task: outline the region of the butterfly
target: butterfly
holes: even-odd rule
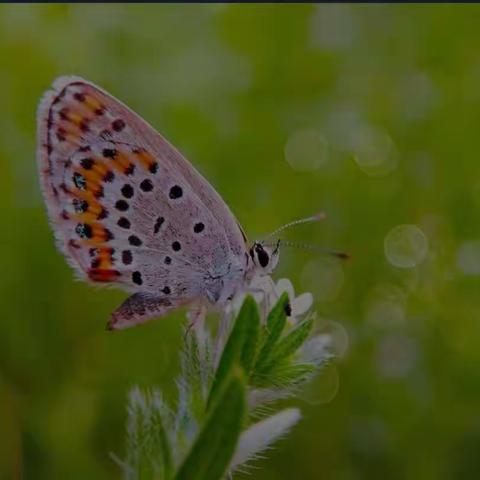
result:
[[[59,77],[43,98],[38,109],[38,133],[37,158],[43,194],[58,247],[81,279],[98,284],[108,284],[124,288],[132,294],[112,315],[107,325],[107,329],[124,329],[163,316],[182,305],[199,312],[209,308],[224,308],[237,292],[247,289],[253,278],[269,275],[277,264],[279,255],[279,242],[269,247],[260,242],[249,243],[243,229],[221,197],[181,153],[139,116],[104,90],[79,77]]]

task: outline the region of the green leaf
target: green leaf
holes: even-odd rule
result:
[[[147,401],[144,394],[137,388],[133,388],[129,395],[128,410],[127,433],[127,457],[126,462],[129,467],[127,478],[133,480],[146,475],[147,470],[150,466],[147,451],[147,446],[149,442],[148,422],[144,421],[147,415]]]
[[[286,321],[286,315],[287,305],[289,304],[289,300],[287,292],[283,292],[277,302],[268,315],[267,320],[267,327],[271,335],[276,335],[277,339],[281,334],[285,325]],[[278,333],[274,334],[277,329]]]
[[[154,409],[152,413],[152,430],[155,436],[155,443],[157,447],[159,455],[162,461],[163,473],[163,479],[168,480],[172,478],[174,465],[173,464],[173,457],[171,449],[170,442],[164,423],[165,409],[159,397],[157,395],[153,400]]]
[[[128,455],[127,460],[128,470],[125,478],[139,480],[152,480],[160,478],[167,480],[172,478],[173,468],[173,462],[169,438],[165,426],[165,422],[168,418],[168,410],[164,404],[158,392],[141,392],[137,387],[130,392],[127,446]]]
[[[190,410],[192,418],[197,419],[201,419],[205,408],[205,399],[202,393],[201,373],[199,345],[197,335],[192,331],[188,336],[188,340],[186,341],[182,357],[182,372],[185,385],[188,385],[187,391],[185,392]]]
[[[280,337],[285,327],[286,321],[286,308],[289,302],[288,293],[284,292],[268,315],[267,320],[267,333],[257,358],[253,372],[255,376],[255,372],[261,370],[263,366],[269,362],[269,357],[273,349]]]
[[[278,342],[269,356],[268,362],[265,364],[255,372],[257,376],[264,376],[274,368],[295,353],[295,352],[304,342],[309,336],[313,323],[313,319],[306,319],[293,328],[285,337]]]
[[[219,364],[212,383],[206,408],[210,409],[215,402],[222,387],[223,383],[229,376],[233,367],[239,364],[247,375],[250,373],[256,352],[260,322],[257,304],[251,296],[247,296],[241,308],[229,337],[224,348]]]
[[[205,425],[199,434],[188,455],[180,467],[174,480],[219,480],[223,477],[233,457],[238,440],[242,430],[247,411],[244,376],[240,367],[234,365],[229,376],[224,382],[221,390],[218,395],[218,399],[207,418]]]
[[[260,374],[255,377],[255,386],[258,388],[289,388],[307,381],[318,369],[317,365],[310,363],[293,363],[289,361],[285,361],[282,363],[273,365],[267,374]]]

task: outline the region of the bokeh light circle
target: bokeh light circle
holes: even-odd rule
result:
[[[340,262],[335,259],[325,258],[321,259],[319,258],[309,262],[303,269],[301,276],[301,284],[304,289],[312,293],[315,300],[322,302],[327,302],[335,300],[339,293],[342,287],[344,279],[344,273]]]
[[[332,363],[324,366],[313,380],[303,387],[303,391],[300,395],[303,400],[308,403],[314,405],[325,404],[331,402],[338,393],[340,381],[339,374],[336,366]]]
[[[378,345],[377,358],[377,367],[381,375],[388,378],[399,378],[407,376],[413,368],[416,362],[418,354],[415,342],[410,338],[402,334],[392,334],[384,337]]]
[[[357,32],[357,27],[355,19],[351,13],[351,9],[349,5],[336,4],[332,5],[326,4],[321,5],[317,5],[316,10],[311,19],[311,26],[310,33],[312,45],[317,48],[328,51],[337,52],[347,50],[353,45]]]
[[[321,320],[315,332],[321,336],[318,338],[323,339],[328,351],[335,355],[335,358],[342,358],[345,354],[348,348],[349,342],[349,336],[344,326],[339,322],[331,320]]]
[[[298,130],[290,135],[286,143],[284,151],[286,160],[293,169],[300,171],[312,171],[316,170],[326,163],[328,158],[328,144],[324,136],[315,130]]]
[[[352,133],[352,143],[354,159],[360,169],[369,176],[383,176],[395,169],[398,163],[398,154],[394,143],[390,136],[386,133],[369,125],[363,125]]]
[[[391,284],[380,284],[375,287],[370,294],[370,299],[366,311],[366,320],[370,327],[379,328],[385,330],[393,329],[401,327],[405,324],[405,320],[406,316],[405,307],[406,298],[405,293],[402,289],[395,285]]]
[[[468,241],[463,243],[458,250],[457,255],[457,266],[464,274],[469,275],[480,275],[480,243],[479,239],[474,241]]]
[[[412,268],[424,261],[427,255],[429,246],[427,237],[424,233],[418,226],[410,224],[398,225],[391,229],[386,236],[384,242],[384,250],[387,260],[394,266],[402,268]]]

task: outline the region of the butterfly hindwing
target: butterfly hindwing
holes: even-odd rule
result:
[[[52,91],[47,93],[39,109],[39,169],[49,214],[59,246],[81,277],[94,282],[120,284],[132,291],[159,294],[184,303],[201,295],[202,276],[212,266],[226,264],[229,255],[243,256],[245,241],[232,214],[215,191],[172,146],[131,110],[99,88],[76,76],[57,80]]]

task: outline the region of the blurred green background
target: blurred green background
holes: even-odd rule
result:
[[[127,296],[121,292],[98,289],[76,281],[61,255],[55,250],[38,185],[35,160],[35,112],[40,97],[57,75],[77,73],[104,87],[150,121],[200,169],[230,205],[252,239],[290,220],[322,210],[328,213],[327,221],[288,232],[288,238],[344,249],[354,256],[346,265],[302,251],[284,250],[276,277],[288,276],[298,292],[311,291],[315,296],[320,328],[333,332],[341,357],[297,401],[305,418],[251,475],[249,479],[476,478],[480,470],[480,169],[479,153],[480,103],[480,6],[450,5],[97,5],[1,5],[0,10],[0,205],[2,222],[0,240],[0,479],[114,479],[120,474],[107,452],[123,453],[125,395],[131,385],[158,385],[174,400],[183,313],[128,331],[109,333],[103,329],[110,312]]]

